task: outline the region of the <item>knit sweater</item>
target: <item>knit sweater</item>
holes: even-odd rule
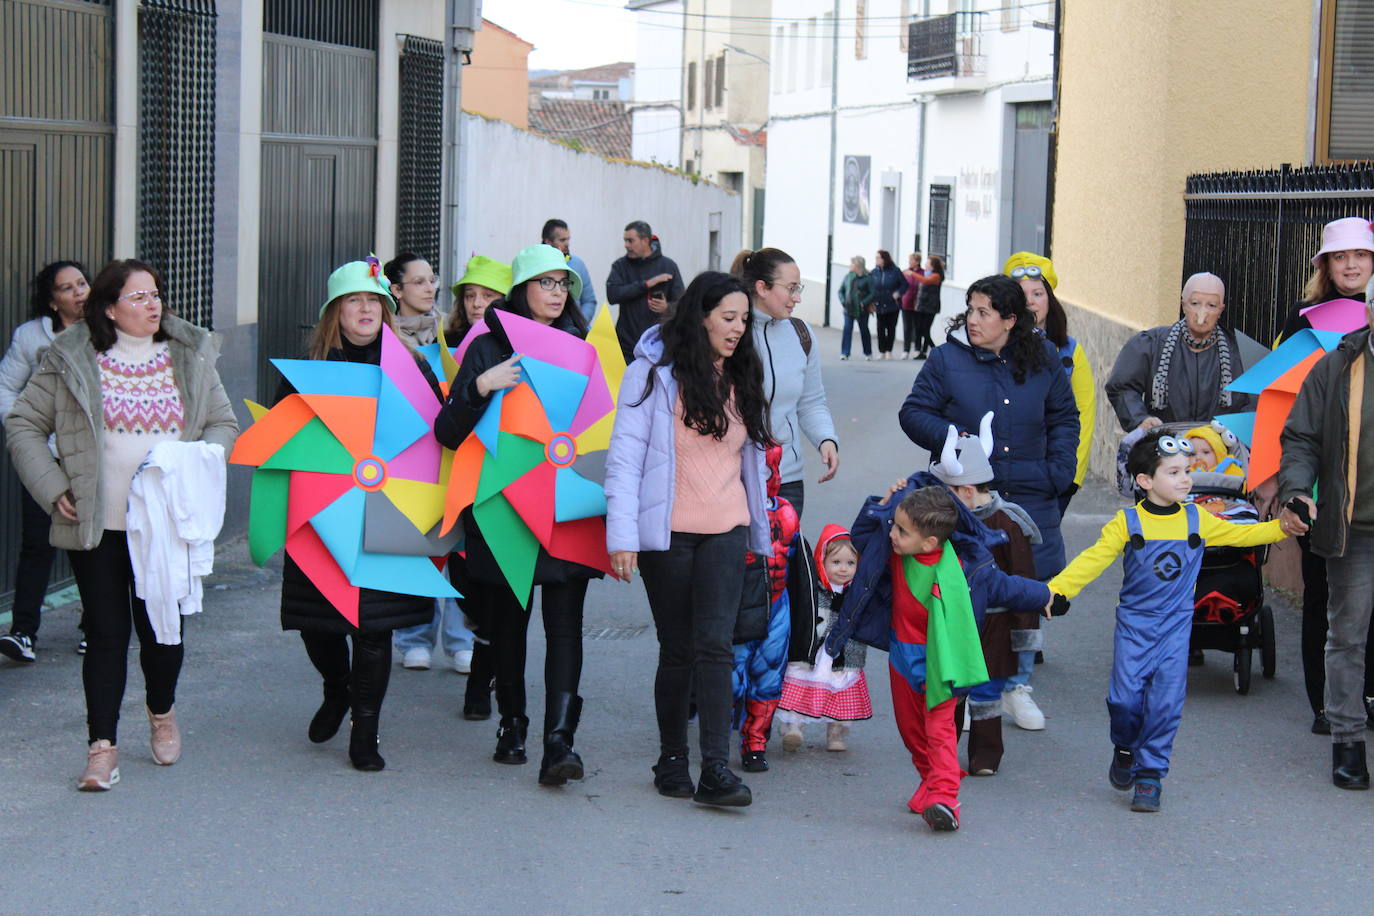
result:
[[[108,530],[125,530],[129,489],[134,473],[157,442],[179,439],[185,421],[182,400],[174,378],[171,354],[167,342],[157,342],[151,337],[134,337],[117,330],[115,345],[98,356],[104,423],[103,451],[104,527]]]
[[[733,397],[725,407],[729,421],[725,437],[720,440],[687,427],[684,421],[683,405],[680,395],[675,406],[676,437],[675,492],[670,524],[672,531],[701,534],[720,534],[750,523],[748,503],[741,475],[741,453],[747,434],[744,424],[736,415]]]

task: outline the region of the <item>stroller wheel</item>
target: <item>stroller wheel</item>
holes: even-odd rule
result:
[[[1241,695],[1245,695],[1249,692],[1251,680],[1252,656],[1252,649],[1243,643],[1234,653],[1233,672],[1233,680],[1236,692]]]
[[[1261,630],[1261,667],[1263,676],[1267,679],[1271,679],[1275,676],[1276,668],[1276,638],[1273,611],[1268,605],[1264,605],[1258,613]]]

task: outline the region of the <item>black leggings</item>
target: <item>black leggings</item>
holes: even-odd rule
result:
[[[391,652],[392,630],[347,633],[303,631],[299,632],[311,662],[323,678],[326,693],[349,691],[353,720],[376,720],[387,690],[392,664]],[[352,643],[352,658],[350,658],[350,639]]]
[[[936,315],[932,313],[915,312],[915,324],[914,333],[916,346],[920,352],[926,352],[935,346],[931,336],[931,332]]]
[[[1314,715],[1324,707],[1325,671],[1325,648],[1328,632],[1328,610],[1329,592],[1325,559],[1311,552],[1309,537],[1297,538],[1301,549],[1301,565],[1304,585],[1302,605],[1301,652],[1306,692]],[[1366,644],[1365,683],[1364,693],[1366,697],[1374,696],[1374,639],[1368,639]]]
[[[527,633],[533,599],[523,606],[508,586],[473,582],[470,590],[482,592],[479,600],[489,602],[492,666],[499,710],[503,718],[526,715],[525,673],[527,653]],[[583,610],[589,580],[578,579],[568,582],[541,585],[541,609],[546,642],[544,682],[547,696],[563,693],[578,694],[583,657],[582,634]]]
[[[48,585],[55,552],[49,541],[51,517],[21,486],[20,495],[21,533],[12,610],[11,632],[32,637],[37,634],[41,621],[41,609]]]
[[[132,630],[137,632],[140,645],[140,663],[145,679],[147,708],[156,715],[166,713],[175,704],[175,691],[184,656],[184,645],[158,645],[144,601],[134,594],[134,578],[125,531],[105,530],[98,545],[89,551],[68,551],[82,603],[82,626],[88,647],[83,660],[83,683],[86,699],[89,741],[105,739],[117,745],[117,727],[127,679],[127,656]]]
[[[877,348],[880,354],[891,352],[894,347],[899,310],[894,310],[884,313],[878,313],[877,318]]]
[[[917,324],[917,313],[913,310],[907,309],[903,309],[900,314],[903,333],[903,339],[904,353],[910,353],[917,336],[915,331]]]
[[[654,693],[663,756],[686,756],[690,701],[694,689],[699,715],[699,737],[703,764],[713,760],[725,762],[729,754],[729,736],[732,710],[733,636],[742,593],[748,528],[741,526],[719,535],[672,532],[668,551],[641,552],[638,557],[660,645]]]

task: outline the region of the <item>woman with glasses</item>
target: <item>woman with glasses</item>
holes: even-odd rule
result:
[[[752,329],[754,349],[758,352],[763,368],[763,389],[770,411],[769,425],[774,440],[782,447],[780,496],[790,501],[800,518],[804,499],[804,463],[800,437],[805,437],[817,450],[825,469],[818,482],[825,482],[833,478],[839,467],[838,442],[822,380],[819,354],[805,321],[791,316],[804,291],[797,264],[787,253],[773,247],[739,252],[729,272],[743,281],[753,305]]]
[[[540,547],[532,581],[542,589],[541,605],[546,643],[543,755],[538,777],[540,785],[560,786],[584,776],[584,763],[573,747],[584,699],[578,693],[582,664],[582,618],[588,580],[603,576],[598,570],[554,557]],[[527,763],[525,744],[528,728],[525,677],[527,630],[534,596],[514,594],[489,547],[487,538],[470,507],[462,514],[467,546],[468,598],[489,617],[492,665],[500,721],[493,760],[505,764]],[[496,393],[512,388],[525,379],[520,359],[490,309],[485,318],[489,332],[473,339],[435,423],[435,436],[447,448],[457,448],[482,418]],[[581,279],[556,248],[542,244],[523,249],[511,263],[511,288],[505,302],[493,306],[581,339],[587,334],[587,322],[575,304],[581,292]]]
[[[154,267],[136,259],[111,262],[96,277],[84,305],[84,319],[56,337],[5,420],[6,439],[17,471],[32,498],[52,514],[51,543],[67,550],[83,604],[82,625],[89,646],[83,661],[89,744],[79,790],[106,791],[119,780],[117,727],[127,674],[127,655],[132,631],[138,632],[153,760],[163,766],[176,763],[182,747],[175,714],[175,696],[185,645],[160,643],[144,601],[137,597],[125,521],[133,476],[154,445],[166,441],[214,443],[229,453],[239,429],[215,368],[218,349],[209,333],[173,315],[163,307],[164,283]]]
[[[383,270],[396,306],[393,324],[395,333],[413,346],[423,346],[436,342],[439,324],[445,316],[435,308],[439,279],[425,259],[411,252],[402,252],[384,265]]]
[[[890,360],[895,343],[897,322],[901,308],[902,295],[909,289],[907,279],[895,264],[889,252],[879,249],[872,274],[874,287],[874,301],[877,320],[877,347],[880,359]]]
[[[58,261],[45,266],[30,282],[31,319],[15,328],[11,344],[0,364],[0,422],[5,417],[39,365],[43,352],[64,328],[81,320],[90,289],[85,267],[75,261]],[[55,551],[49,540],[51,521],[48,507],[40,506],[22,487],[19,495],[21,530],[10,633],[0,638],[0,653],[18,662],[30,663],[36,660],[35,640],[41,622],[41,608],[48,584]]]
[[[978,434],[983,417],[992,411],[994,486],[1005,500],[1023,507],[1040,530],[1043,542],[1033,549],[1037,576],[1045,580],[1063,569],[1065,557],[1060,525],[1059,497],[1072,486],[1079,435],[1077,407],[1053,346],[1038,334],[1019,283],[1007,276],[995,275],[975,281],[966,292],[967,310],[951,321],[946,342],[931,351],[898,415],[903,429],[916,444],[938,455],[951,424],[962,433]]]

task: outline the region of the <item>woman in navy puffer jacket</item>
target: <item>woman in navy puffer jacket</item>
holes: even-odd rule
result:
[[[983,415],[992,411],[995,448],[991,460],[995,478],[993,484],[1006,500],[1017,503],[1029,513],[1041,532],[1044,542],[1034,548],[1037,576],[1047,580],[1065,566],[1064,544],[1060,532],[1059,496],[1071,487],[1075,473],[1079,422],[1073,394],[1052,345],[1034,332],[1035,325],[1018,282],[999,274],[976,281],[967,289],[967,311],[951,323],[948,341],[932,351],[898,414],[903,429],[912,441],[935,454],[941,446],[951,423],[963,433],[976,434]]]
[[[871,276],[873,280],[875,303],[877,318],[877,342],[880,359],[890,359],[895,342],[897,320],[900,313],[900,299],[909,286],[902,272],[894,263],[889,252],[879,249]]]

